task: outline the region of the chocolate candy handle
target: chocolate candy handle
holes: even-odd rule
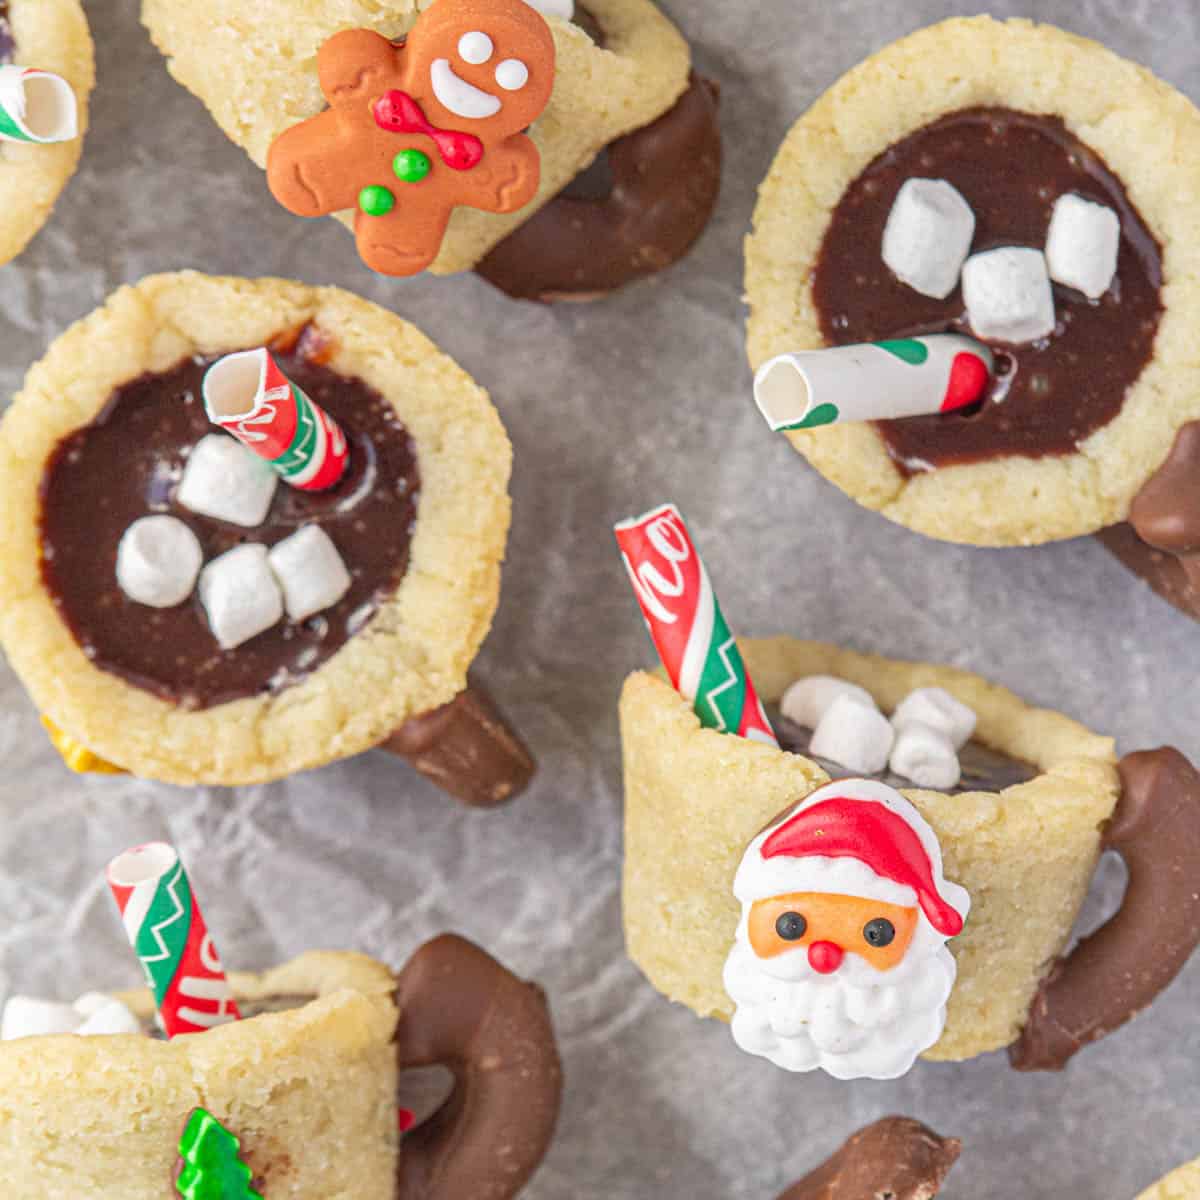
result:
[[[921,1123],[909,1118],[894,1116],[881,1119],[852,1135],[837,1152],[819,1167],[782,1194],[777,1200],[864,1200],[868,1197],[888,1197],[894,1200],[930,1200],[937,1195],[944,1179],[958,1157],[961,1145],[958,1139],[943,1138]]]
[[[491,807],[510,800],[526,788],[536,770],[535,759],[517,733],[508,724],[489,693],[476,681],[469,681],[467,688],[446,705],[409,719],[379,747],[406,759],[415,769],[451,795],[470,806]]]
[[[1055,964],[1038,989],[1021,1036],[1009,1049],[1011,1065],[1020,1070],[1059,1070],[1082,1047],[1108,1034],[1142,1010],[1175,978],[1200,940],[1200,773],[1173,747],[1128,754],[1119,765],[1123,795],[1103,837],[1102,847],[1120,852],[1130,876],[1120,911]]]
[[[539,1164],[552,1137],[561,1098],[561,1068],[545,997],[538,986],[519,980],[471,942],[445,934],[420,948],[399,975],[396,997],[398,1009],[397,1054],[401,1069],[439,1064],[454,1073],[454,1090],[441,1108],[402,1140],[396,1200],[507,1200],[517,1194]]]

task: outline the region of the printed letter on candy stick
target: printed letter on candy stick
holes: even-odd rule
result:
[[[205,1030],[241,1017],[176,850],[165,843],[152,843],[125,852],[111,861],[106,875],[130,942],[141,962],[168,1037]]]
[[[981,400],[993,373],[993,355],[985,345],[962,335],[940,334],[929,336],[782,354],[768,360],[757,371],[754,382],[755,401],[772,431],[809,428],[851,421],[885,420],[955,411]]]
[[[778,744],[717,601],[707,573],[676,507],[669,504],[614,527],[624,563],[657,650],[674,687],[691,703],[703,726],[774,745]]]
[[[340,481],[348,462],[347,440],[339,425],[286,377],[269,352],[264,348],[227,355],[211,365],[202,383],[207,417],[265,460],[294,488],[312,491],[325,490]]]

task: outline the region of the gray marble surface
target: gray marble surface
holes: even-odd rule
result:
[[[721,81],[728,162],[719,214],[696,252],[676,270],[589,307],[542,308],[511,303],[474,277],[395,283],[368,274],[339,226],[295,220],[270,202],[261,176],[168,74],[138,23],[134,0],[90,0],[101,80],[83,164],[50,225],[17,263],[0,271],[0,397],[8,398],[49,341],[121,283],[171,268],[281,275],[349,287],[415,321],[492,391],[516,445],[515,520],[501,606],[480,663],[543,760],[538,785],[506,811],[463,812],[389,758],[373,754],[280,784],[236,791],[187,791],[133,780],[70,779],[40,736],[35,715],[12,675],[0,666],[0,984],[67,998],[92,985],[132,984],[138,977],[100,876],[105,861],[127,844],[163,836],[181,846],[228,965],[257,966],[315,945],[356,947],[397,963],[427,935],[456,928],[548,987],[562,1039],[569,1081],[558,1142],[528,1194],[530,1200],[769,1200],[861,1124],[887,1112],[909,1112],[966,1142],[947,1197],[1130,1198],[1171,1166],[1198,1153],[1200,960],[1142,1018],[1079,1057],[1064,1075],[1016,1075],[999,1054],[956,1066],[922,1064],[900,1082],[844,1085],[822,1076],[789,1077],[738,1053],[726,1031],[662,1000],[623,956],[619,918],[620,784],[615,702],[623,675],[651,655],[609,535],[612,521],[670,497],[682,507],[701,546],[732,626],[743,633],[786,632],[975,669],[1118,738],[1122,751],[1171,741],[1200,756],[1196,702],[1200,629],[1150,594],[1091,540],[1018,551],[979,551],[926,541],[854,506],[765,430],[751,405],[743,345],[741,250],[757,187],[787,126],[845,69],[895,37],[957,10],[944,0],[668,0],[701,65]],[[991,11],[1050,20],[1107,42],[1200,99],[1200,5],[1194,0],[997,0]]]

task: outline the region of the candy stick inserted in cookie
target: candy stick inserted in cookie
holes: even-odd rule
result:
[[[348,445],[341,427],[285,375],[267,349],[261,348],[227,355],[212,364],[203,380],[204,404],[210,420],[236,437],[240,442],[269,463],[288,484],[301,490],[318,491],[330,488],[342,478],[348,463]]]
[[[885,420],[950,412],[980,401],[994,373],[994,358],[986,345],[960,334],[937,334],[928,336],[780,354],[763,363],[754,377],[755,401],[772,431],[810,428],[851,421]]]
[[[624,563],[651,636],[673,686],[691,702],[703,726],[773,745],[778,743],[719,606],[708,575],[676,506],[667,503],[639,517],[620,522],[614,530]]]
[[[129,940],[141,962],[167,1036],[199,1032],[241,1017],[176,849],[162,841],[133,848],[111,860],[105,876],[118,906]]]
[[[59,76],[43,70],[7,64],[0,66],[0,141],[42,144],[66,142],[76,139],[79,133],[77,99],[69,83]]]

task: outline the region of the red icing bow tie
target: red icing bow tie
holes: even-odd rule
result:
[[[483,155],[483,144],[478,137],[465,132],[439,129],[429,122],[417,101],[404,91],[393,88],[376,101],[373,107],[374,118],[378,126],[385,131],[400,133],[421,133],[429,136],[434,140],[444,164],[455,170],[464,171],[476,167]]]

